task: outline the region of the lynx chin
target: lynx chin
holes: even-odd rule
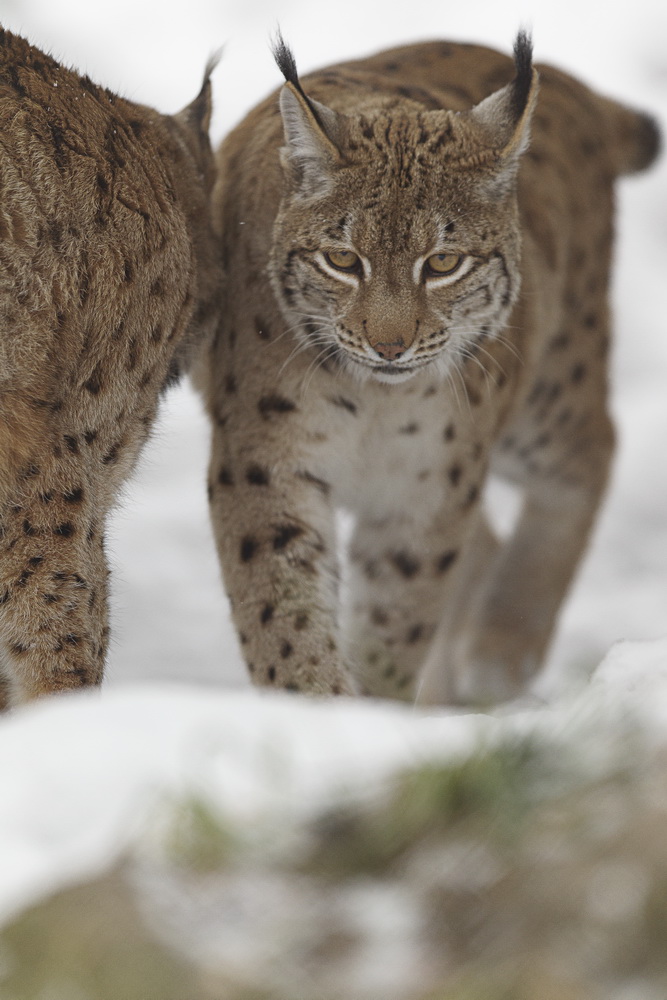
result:
[[[225,294],[221,325],[196,374],[214,425],[209,492],[222,569],[249,672],[257,684],[313,693],[342,693],[454,702],[502,700],[520,691],[542,663],[564,597],[587,541],[606,484],[614,437],[607,411],[608,296],[615,180],[649,166],[658,151],[658,132],[650,118],[606,99],[555,68],[532,65],[531,42],[519,32],[513,58],[480,46],[441,42],[407,46],[314,72],[300,81],[292,54],[280,38],[274,54],[287,83],[250,113],[220,147],[214,219],[222,235]],[[499,540],[489,525],[482,500],[491,471],[520,487],[524,503],[511,538]],[[335,515],[347,510],[355,523],[346,559],[338,557]]]

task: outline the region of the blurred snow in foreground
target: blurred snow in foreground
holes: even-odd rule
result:
[[[221,692],[157,684],[52,699],[16,712],[0,729],[0,999],[129,1000],[156,996],[163,1000],[290,1000],[480,998],[512,997],[661,1000],[667,988],[667,842],[667,640],[616,645],[585,687],[544,706],[514,704],[489,715],[418,711],[388,703],[309,700],[275,693]],[[127,949],[147,949],[180,970],[170,986],[126,971],[122,983],[111,974]],[[29,952],[42,955],[36,967],[25,964]],[[40,974],[53,992],[38,992]],[[645,992],[626,992],[636,979]],[[63,939],[56,952],[44,943]],[[97,944],[88,955],[93,925]],[[96,914],[90,927],[81,917]]]

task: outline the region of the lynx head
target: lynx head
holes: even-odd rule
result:
[[[512,82],[466,112],[427,110],[412,102],[378,101],[371,114],[344,115],[307,96],[301,85],[291,53],[280,38],[273,52],[287,81],[279,97],[285,141],[281,156],[285,180],[284,194],[274,228],[271,280],[286,319],[319,353],[320,361],[333,361],[360,375],[390,383],[405,380],[429,364],[445,375],[477,339],[499,334],[518,295],[520,243],[517,220],[516,181],[520,156],[528,144],[530,120],[537,93],[537,75],[531,66],[531,41],[521,32],[515,46],[516,76]]]

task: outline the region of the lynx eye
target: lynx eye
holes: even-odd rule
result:
[[[324,253],[325,260],[335,268],[341,271],[350,272],[358,271],[360,264],[360,258],[356,253],[346,250],[337,250]]]
[[[424,265],[424,273],[426,277],[431,276],[435,277],[452,275],[458,270],[464,259],[463,255],[452,253],[433,254],[427,259]]]

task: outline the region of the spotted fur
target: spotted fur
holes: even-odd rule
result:
[[[215,321],[219,298],[219,253],[210,223],[208,200],[215,170],[206,132],[210,97],[208,74],[198,99],[173,119],[124,99],[68,69],[8,31],[0,31],[0,703],[16,703],[42,694],[97,684],[101,680],[108,641],[107,582],[104,535],[106,517],[133,466],[155,418],[160,392],[186,367],[196,342]]]
[[[400,48],[314,73],[300,81],[289,49],[279,40],[275,56],[288,82],[244,120],[220,147],[216,221],[222,231],[227,305],[211,352],[198,375],[215,426],[210,478],[212,513],[223,571],[253,681],[316,693],[357,692],[413,699],[423,679],[422,697],[439,700],[496,699],[517,692],[542,662],[568,584],[581,556],[607,479],[614,437],[606,410],[609,272],[615,178],[648,165],[657,151],[657,131],[649,119],[595,94],[552,67],[532,68],[530,40],[519,34],[513,59],[483,47],[442,42]],[[521,486],[525,504],[512,538],[501,544],[487,524],[481,502],[490,470]],[[354,526],[342,589],[334,515],[341,507],[352,513]]]

